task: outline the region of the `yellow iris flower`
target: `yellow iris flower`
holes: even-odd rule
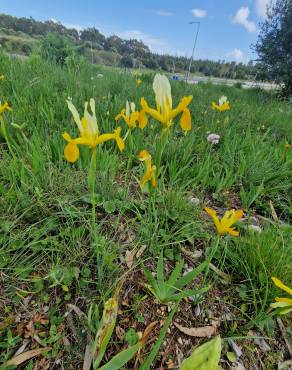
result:
[[[155,188],[157,186],[156,171],[156,166],[152,165],[152,158],[150,154],[147,150],[143,150],[139,153],[139,157],[140,161],[144,161],[145,162],[146,170],[144,175],[140,181],[140,185],[142,189],[143,189],[147,182],[151,181],[151,185]]]
[[[143,81],[139,78],[136,78],[136,85],[139,86],[142,82]]]
[[[68,162],[74,163],[79,157],[79,150],[78,145],[83,145],[87,146],[92,149],[95,149],[97,145],[101,144],[109,140],[115,140],[118,146],[121,151],[125,148],[125,144],[123,140],[120,135],[121,129],[119,126],[113,133],[101,134],[99,132],[95,111],[95,103],[94,99],[90,99],[89,105],[91,109],[92,115],[88,111],[88,102],[85,103],[84,117],[81,120],[77,110],[70,100],[67,100],[68,107],[71,112],[80,132],[80,137],[73,139],[66,131],[63,135],[63,137],[68,143],[65,148],[64,153],[65,157]]]
[[[205,211],[211,216],[216,227],[217,231],[219,234],[223,234],[227,233],[233,236],[238,236],[239,232],[234,229],[236,228],[230,227],[239,220],[243,215],[243,211],[241,210],[236,210],[238,211],[232,210],[226,211],[224,215],[220,221],[215,210],[209,208],[205,208]]]
[[[212,102],[212,108],[213,110],[217,110],[221,112],[222,112],[226,111],[230,109],[230,103],[228,101],[226,96],[222,96],[219,100],[219,104]]]
[[[275,300],[276,302],[271,304],[271,307],[274,308],[279,308],[283,309],[280,311],[280,315],[288,313],[292,311],[292,289],[287,286],[281,282],[278,278],[274,277],[272,277],[272,281],[273,281],[275,285],[290,295],[291,298],[282,298],[276,297]]]
[[[0,80],[2,80],[6,77],[4,75],[0,75]]]
[[[180,114],[182,113],[180,123],[182,130],[187,131],[191,131],[191,115],[188,106],[192,100],[192,96],[187,96],[183,97],[177,107],[173,109],[172,104],[171,86],[167,77],[163,75],[156,74],[154,78],[153,85],[153,89],[155,93],[156,103],[156,109],[150,108],[147,102],[143,97],[141,100],[142,111],[148,114],[162,124],[164,128],[169,128],[172,124],[172,120]],[[145,124],[146,117],[142,115],[141,119],[144,118],[145,125],[147,124],[147,120]]]
[[[122,109],[122,110],[115,118],[116,122],[117,121],[122,118],[124,119],[124,120],[127,124],[129,129],[132,129],[136,127],[139,122],[140,111],[136,111],[135,103],[133,102],[129,103],[127,100],[126,105],[126,109]]]
[[[7,111],[12,111],[11,105],[10,107],[8,103],[9,102],[6,102],[3,104],[2,105],[0,101],[0,114],[4,113],[7,109]]]

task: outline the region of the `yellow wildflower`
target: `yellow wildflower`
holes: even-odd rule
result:
[[[142,189],[144,189],[143,188],[147,182],[151,181],[152,188],[157,186],[157,180],[155,175],[156,171],[156,166],[152,165],[152,158],[150,154],[147,150],[143,150],[139,153],[139,157],[140,161],[144,161],[145,162],[146,170],[144,175],[140,181],[140,185]]]
[[[156,74],[154,78],[153,85],[153,89],[155,94],[157,109],[150,108],[148,104],[144,98],[141,99],[141,104],[143,111],[148,114],[152,117],[157,120],[162,124],[164,128],[169,128],[172,124],[172,120],[180,114],[182,113],[180,123],[182,130],[187,131],[191,130],[191,115],[188,106],[192,100],[192,96],[186,96],[182,98],[182,99],[176,108],[172,109],[172,103],[171,86],[169,81],[167,77],[163,75]]]
[[[285,149],[290,149],[292,146],[291,144],[287,143],[285,145]]]
[[[0,101],[0,114],[4,113],[7,109],[7,111],[12,111],[11,105],[10,107],[8,103],[9,102],[6,102],[3,104],[2,105]]]
[[[217,110],[221,112],[222,112],[226,111],[230,109],[230,105],[228,101],[226,96],[222,96],[219,100],[219,104],[212,102],[212,108],[213,110]]]
[[[79,150],[78,145],[83,145],[87,146],[92,149],[95,149],[97,145],[101,144],[109,140],[115,140],[118,146],[121,151],[124,149],[125,145],[123,140],[120,135],[121,129],[119,126],[113,133],[101,134],[99,132],[95,111],[95,103],[94,99],[90,99],[89,105],[91,109],[92,115],[88,111],[88,102],[85,103],[84,117],[81,120],[77,110],[70,100],[67,100],[68,107],[71,112],[80,132],[80,138],[72,139],[70,135],[66,132],[63,134],[63,138],[68,142],[67,146],[65,147],[64,154],[68,162],[74,163],[78,159],[79,155]]]
[[[135,103],[133,102],[129,103],[127,100],[126,104],[126,108],[121,110],[121,111],[115,118],[116,122],[117,121],[122,118],[124,119],[124,120],[127,124],[129,129],[132,129],[136,127],[139,122],[139,118],[140,114],[139,111],[136,111]]]
[[[0,75],[0,80],[2,80],[6,77],[4,75]]]
[[[205,208],[205,211],[211,216],[216,227],[217,231],[219,234],[223,234],[227,233],[233,236],[238,236],[240,232],[236,231],[233,227],[230,227],[239,220],[243,215],[243,211],[241,210],[232,210],[226,211],[224,215],[220,221],[215,210],[209,208]]]
[[[276,297],[275,300],[276,302],[271,304],[271,307],[274,308],[281,308],[280,312],[278,313],[282,314],[280,315],[288,313],[292,311],[292,289],[287,286],[281,282],[278,278],[274,277],[272,277],[272,281],[273,281],[275,285],[290,295],[290,298],[282,298]]]
[[[136,85],[139,86],[142,82],[143,81],[139,78],[136,78]]]

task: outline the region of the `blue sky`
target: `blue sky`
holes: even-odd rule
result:
[[[190,56],[195,33],[196,24],[190,25],[189,21],[197,21],[201,23],[195,58],[199,58],[216,60],[221,59],[246,62],[250,59],[255,59],[255,55],[250,49],[250,45],[256,42],[258,33],[258,23],[264,20],[266,5],[270,0],[133,0],[8,0],[0,0],[0,12],[17,16],[33,17],[38,20],[44,20],[51,19],[76,28],[89,27],[94,26],[106,35],[116,34],[124,38],[135,38],[140,39],[148,45],[154,52],[184,55]]]

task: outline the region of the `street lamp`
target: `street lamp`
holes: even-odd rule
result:
[[[196,32],[192,54],[190,60],[188,71],[186,75],[186,82],[187,82],[189,77],[193,60],[195,50],[197,42],[199,32],[200,28],[200,22],[198,21],[191,21],[193,22],[189,22],[189,24],[195,24],[197,25]]]

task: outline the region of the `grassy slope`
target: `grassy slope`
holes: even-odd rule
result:
[[[8,125],[17,159],[13,160],[3,142],[1,146],[0,176],[0,320],[17,312],[22,305],[23,298],[33,292],[36,305],[48,304],[50,320],[58,325],[62,322],[65,301],[79,303],[86,313],[90,302],[101,302],[111,295],[117,280],[125,268],[119,261],[126,251],[146,244],[145,258],[157,256],[163,247],[170,256],[182,246],[192,251],[197,249],[208,250],[216,237],[213,226],[203,212],[204,204],[222,209],[243,207],[246,217],[257,215],[263,229],[262,234],[253,234],[241,225],[241,236],[235,240],[228,237],[222,238],[213,261],[220,269],[232,275],[234,284],[226,292],[226,303],[237,307],[239,311],[242,304],[246,304],[241,315],[246,326],[251,323],[260,324],[274,295],[279,292],[271,284],[270,277],[274,274],[292,286],[292,226],[291,180],[292,166],[292,149],[285,149],[285,144],[292,141],[292,104],[278,101],[272,93],[200,84],[193,87],[178,81],[172,85],[175,105],[183,95],[193,94],[191,106],[194,130],[184,138],[177,122],[172,129],[171,139],[163,156],[164,170],[160,185],[152,199],[142,195],[136,181],[144,171],[138,159],[128,160],[129,148],[121,155],[111,142],[98,150],[96,192],[99,196],[96,227],[98,236],[95,248],[91,248],[89,239],[90,207],[88,200],[87,175],[89,152],[82,149],[81,159],[72,167],[63,158],[64,141],[61,135],[65,130],[75,136],[77,131],[64,101],[70,96],[81,112],[84,100],[94,97],[97,103],[97,115],[101,131],[110,133],[116,125],[113,119],[128,100],[138,103],[141,95],[154,104],[151,75],[144,75],[142,86],[136,87],[134,78],[129,74],[101,67],[85,66],[72,70],[62,69],[33,58],[26,61],[10,60],[0,55],[1,72],[7,77],[0,85],[0,96],[13,104],[13,113],[6,115],[7,123],[26,124],[22,131]],[[134,154],[145,148],[153,154],[160,130],[159,123],[151,122],[143,132],[137,130],[133,132]],[[229,113],[219,114],[210,110],[210,103],[223,94],[227,95],[232,107]],[[208,131],[221,134],[221,143],[217,146],[211,146],[206,139]],[[78,342],[71,350],[72,363],[83,363]],[[284,224],[274,223],[269,201],[271,201],[279,218]],[[10,356],[15,344],[13,340],[5,349],[3,359]],[[191,196],[200,198],[200,204],[196,206],[189,200]],[[56,353],[62,349],[57,338],[54,342]],[[103,79],[95,78],[99,72],[105,74]],[[211,282],[217,281],[213,274],[208,274]],[[241,327],[235,334],[247,334]]]

